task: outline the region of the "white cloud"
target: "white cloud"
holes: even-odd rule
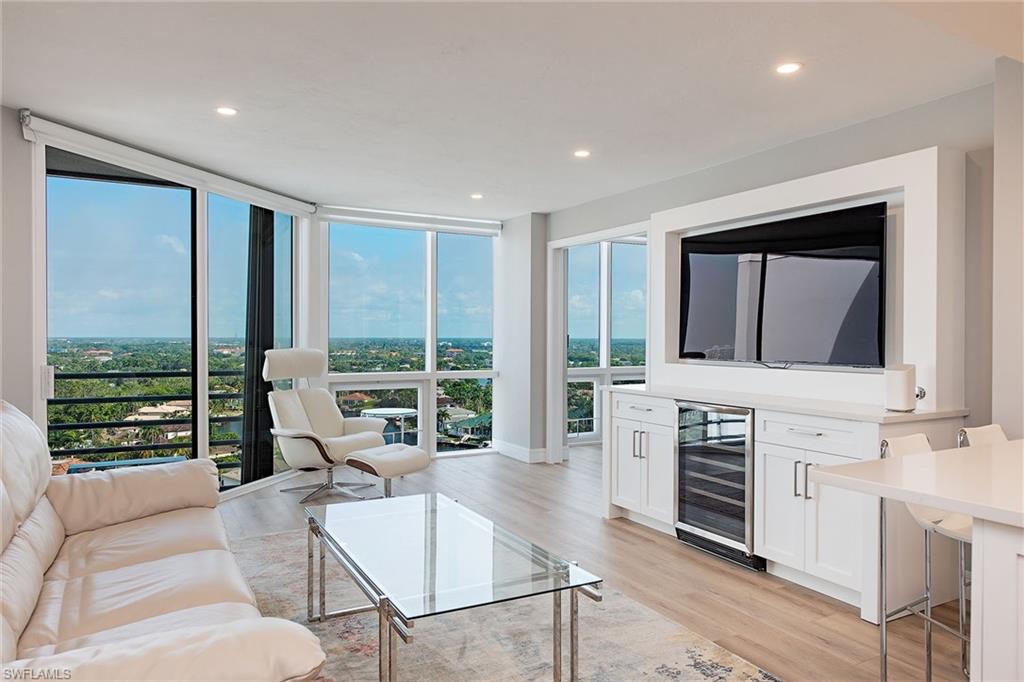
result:
[[[96,291],[96,295],[101,298],[111,300],[116,300],[121,298],[122,296],[121,292],[111,289],[107,288],[103,288]]]
[[[176,237],[165,234],[160,234],[157,239],[158,242],[161,246],[165,246],[171,249],[176,253],[180,255],[186,255],[186,249],[182,241]]]

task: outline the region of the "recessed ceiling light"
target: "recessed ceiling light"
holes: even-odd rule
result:
[[[586,149],[578,149],[573,152],[574,157],[579,158],[586,158],[590,156],[591,152]]]
[[[775,69],[777,73],[784,75],[789,75],[798,72],[804,66],[800,63],[794,62],[788,62],[778,65]]]
[[[480,193],[474,193],[470,195],[471,199],[478,200],[482,199],[484,195]]]
[[[227,106],[221,106],[216,108],[217,113],[223,116],[234,116],[239,112],[235,108]]]

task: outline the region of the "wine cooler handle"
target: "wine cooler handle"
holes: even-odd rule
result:
[[[802,497],[798,487],[798,473],[800,465],[803,462],[800,460],[795,460],[793,468],[793,493],[794,497]]]

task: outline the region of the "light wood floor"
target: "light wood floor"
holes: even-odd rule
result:
[[[588,447],[573,449],[570,463],[560,465],[524,464],[500,455],[439,459],[427,470],[394,482],[396,495],[433,491],[444,493],[511,530],[564,557],[578,560],[582,566],[604,578],[606,584],[785,680],[869,680],[878,678],[878,628],[860,620],[854,608],[769,575],[746,570],[683,545],[671,537],[623,519],[605,521],[598,512],[600,489],[600,450]],[[232,539],[305,527],[296,493],[281,493],[276,489],[316,481],[318,474],[305,473],[278,486],[266,488],[226,501],[219,507]],[[923,627],[919,618],[904,618],[890,625],[889,674],[891,679],[923,679]],[[950,635],[935,634],[935,679],[960,680],[958,643]],[[950,607],[941,608],[944,621],[956,616]],[[342,477],[352,481],[359,475],[350,471]]]

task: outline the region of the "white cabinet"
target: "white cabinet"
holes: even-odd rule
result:
[[[853,459],[822,453],[808,452],[803,468],[805,499],[804,540],[804,567],[807,572],[834,583],[859,590],[861,586],[863,558],[862,543],[863,513],[866,497],[862,494],[831,486],[819,486],[806,480],[808,467],[850,463]]]
[[[611,495],[613,504],[668,524],[674,523],[675,503],[676,431],[672,427],[617,417],[612,418],[613,437]]]
[[[612,419],[614,447],[612,485],[612,503],[631,510],[640,511],[642,502],[643,472],[643,462],[638,455],[638,443],[643,424],[630,420]]]
[[[850,458],[773,444],[756,444],[755,453],[755,554],[842,586],[858,590],[861,586],[863,509],[865,500],[861,494],[830,487],[821,487],[808,483],[807,470],[813,466],[824,466],[857,461]]]
[[[802,450],[772,445],[758,445],[755,449],[755,539],[755,554],[764,558],[801,569],[803,565],[805,503],[799,491],[798,475],[804,456]]]

